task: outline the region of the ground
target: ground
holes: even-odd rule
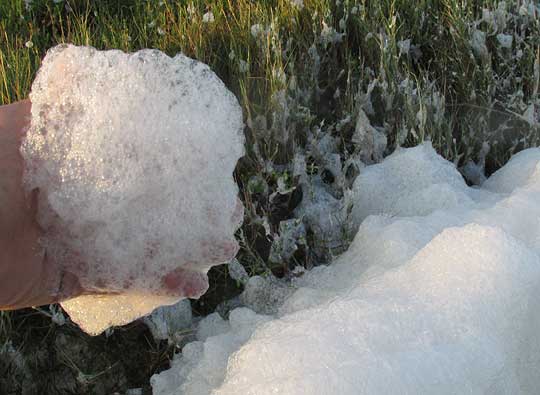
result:
[[[209,64],[237,97],[244,111],[247,155],[239,162],[235,174],[246,210],[244,224],[237,235],[242,247],[238,258],[250,275],[272,273],[278,276],[291,276],[297,266],[309,267],[327,261],[347,247],[350,236],[345,228],[337,240],[321,240],[314,223],[299,207],[307,198],[306,182],[320,182],[337,201],[342,201],[362,163],[374,163],[400,146],[411,146],[429,138],[438,152],[458,166],[471,183],[480,182],[484,172],[488,174],[502,166],[514,152],[539,143],[540,21],[535,3],[527,0],[519,2],[433,0],[416,2],[414,7],[406,0],[365,1],[283,0],[148,1],[0,0],[0,105],[26,98],[45,50],[61,42],[128,51],[153,47],[172,55],[180,51]],[[61,326],[50,319],[51,310],[47,308],[0,314],[0,376],[8,393],[20,393],[19,382],[31,383],[24,393],[109,393],[148,386],[148,377],[165,366],[176,347],[154,340],[142,322],[116,330],[108,337],[89,338],[68,322]],[[224,265],[211,271],[211,288],[205,297],[192,303],[195,314],[205,315],[242,290],[241,284],[231,279]],[[299,159],[305,162],[309,179],[305,180],[294,171]],[[303,231],[293,222],[303,222]]]

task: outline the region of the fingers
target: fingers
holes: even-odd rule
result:
[[[3,106],[0,106],[0,133],[5,134],[9,134],[16,138],[19,144],[26,131],[30,123],[31,111],[31,103],[29,99],[28,99]]]
[[[61,278],[60,283],[59,289],[55,302],[59,302],[68,299],[81,295],[85,292],[84,291],[77,276],[69,272],[64,272]]]
[[[77,276],[68,272],[63,272],[39,252],[7,257],[0,256],[0,300],[0,310],[12,310],[49,304],[63,301],[83,294],[84,291]],[[3,264],[9,261],[13,264]]]
[[[58,284],[60,279],[57,272],[46,264],[45,252],[36,250],[40,247],[29,247],[23,250],[16,248],[9,251],[4,250],[4,254],[1,258],[0,269],[0,307],[3,309],[14,309],[35,306],[52,303],[56,297]]]
[[[191,269],[192,266],[198,266],[195,264],[191,265],[188,263],[183,266],[169,273],[162,278],[162,283],[165,289],[173,296],[181,296],[189,298],[197,298],[204,294],[209,286],[207,274]],[[214,242],[202,241],[201,245],[203,252],[202,259],[208,262],[228,262],[235,256],[239,248],[238,243],[234,240],[225,240],[227,241]]]
[[[183,296],[189,298],[197,298],[206,292],[209,286],[208,279],[206,274],[181,268],[179,268],[163,277],[162,282],[166,290],[170,292],[174,296]]]

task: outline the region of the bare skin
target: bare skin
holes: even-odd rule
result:
[[[30,196],[26,196],[22,186],[23,162],[19,149],[29,122],[31,105],[30,101],[26,100],[5,106],[0,106],[0,309],[5,310],[48,304],[81,294],[82,290],[76,277],[63,271],[47,258],[46,254],[39,242],[42,232],[36,220],[36,212],[37,190]]]

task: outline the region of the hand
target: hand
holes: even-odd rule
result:
[[[119,290],[106,292],[100,287],[83,289],[76,274],[80,271],[74,260],[72,274],[67,267],[62,267],[48,257],[40,242],[43,232],[36,220],[38,190],[27,196],[23,188],[22,181],[24,165],[19,149],[26,130],[29,125],[31,105],[30,100],[0,107],[0,309],[14,309],[57,302],[84,294],[119,294]],[[171,272],[162,278],[163,292],[176,296],[198,297],[205,292],[208,287],[207,275],[186,265]],[[216,262],[227,262],[236,255],[238,244],[233,240],[215,240],[203,242],[203,263]],[[240,223],[243,216],[243,206],[239,200],[232,219],[232,223]]]
[[[28,100],[0,107],[0,309],[13,309],[48,304],[79,295],[82,291],[76,276],[66,272],[48,259],[44,250],[39,241],[42,232],[36,220],[37,198],[37,190],[26,197],[22,184],[24,164],[19,149],[30,119],[31,102]]]

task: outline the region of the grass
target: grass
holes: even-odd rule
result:
[[[304,194],[294,173],[295,156],[301,154],[306,160],[309,176],[326,179],[336,197],[342,197],[348,183],[338,185],[335,179],[354,179],[356,158],[372,161],[400,146],[412,146],[428,138],[441,154],[461,167],[469,161],[483,161],[482,146],[490,145],[484,163],[487,174],[498,168],[517,150],[538,145],[540,127],[538,122],[540,71],[540,18],[531,1],[516,2],[439,0],[418,0],[413,7],[409,0],[353,1],[307,0],[300,1],[280,0],[253,1],[245,0],[184,1],[102,0],[35,1],[27,8],[23,0],[0,0],[0,105],[27,98],[36,71],[47,49],[60,43],[90,45],[100,49],[118,48],[128,52],[151,46],[174,56],[179,51],[207,63],[236,95],[245,113],[247,153],[235,172],[246,208],[245,222],[238,235],[242,247],[239,258],[251,275],[270,272],[285,276],[294,265],[309,266],[328,259],[335,252],[320,253],[316,232],[307,228],[306,241],[298,242],[298,250],[280,263],[269,259],[272,244],[280,237],[280,223],[296,216],[294,209]],[[45,344],[48,350],[60,332],[77,333],[73,327],[56,327],[43,314],[29,311],[0,315],[0,345],[9,341],[24,352]],[[138,330],[137,346],[145,356],[134,371],[145,378],[138,381],[128,374],[123,387],[140,386],[150,376],[147,366],[159,366],[171,348],[143,340],[149,334],[135,324],[115,335],[118,344]],[[193,306],[200,315],[212,311],[220,302],[241,290],[228,276],[225,266],[212,270],[212,287],[207,296]],[[358,143],[358,115],[364,111],[370,124],[387,138],[387,147],[380,152],[371,152],[364,143]],[[337,144],[333,152],[318,153],[316,146],[329,135]],[[113,342],[105,338],[90,340],[79,333],[80,342],[102,342],[97,349],[105,350]],[[328,154],[338,154],[340,166],[331,168]],[[501,44],[501,39],[512,36],[510,49]]]

